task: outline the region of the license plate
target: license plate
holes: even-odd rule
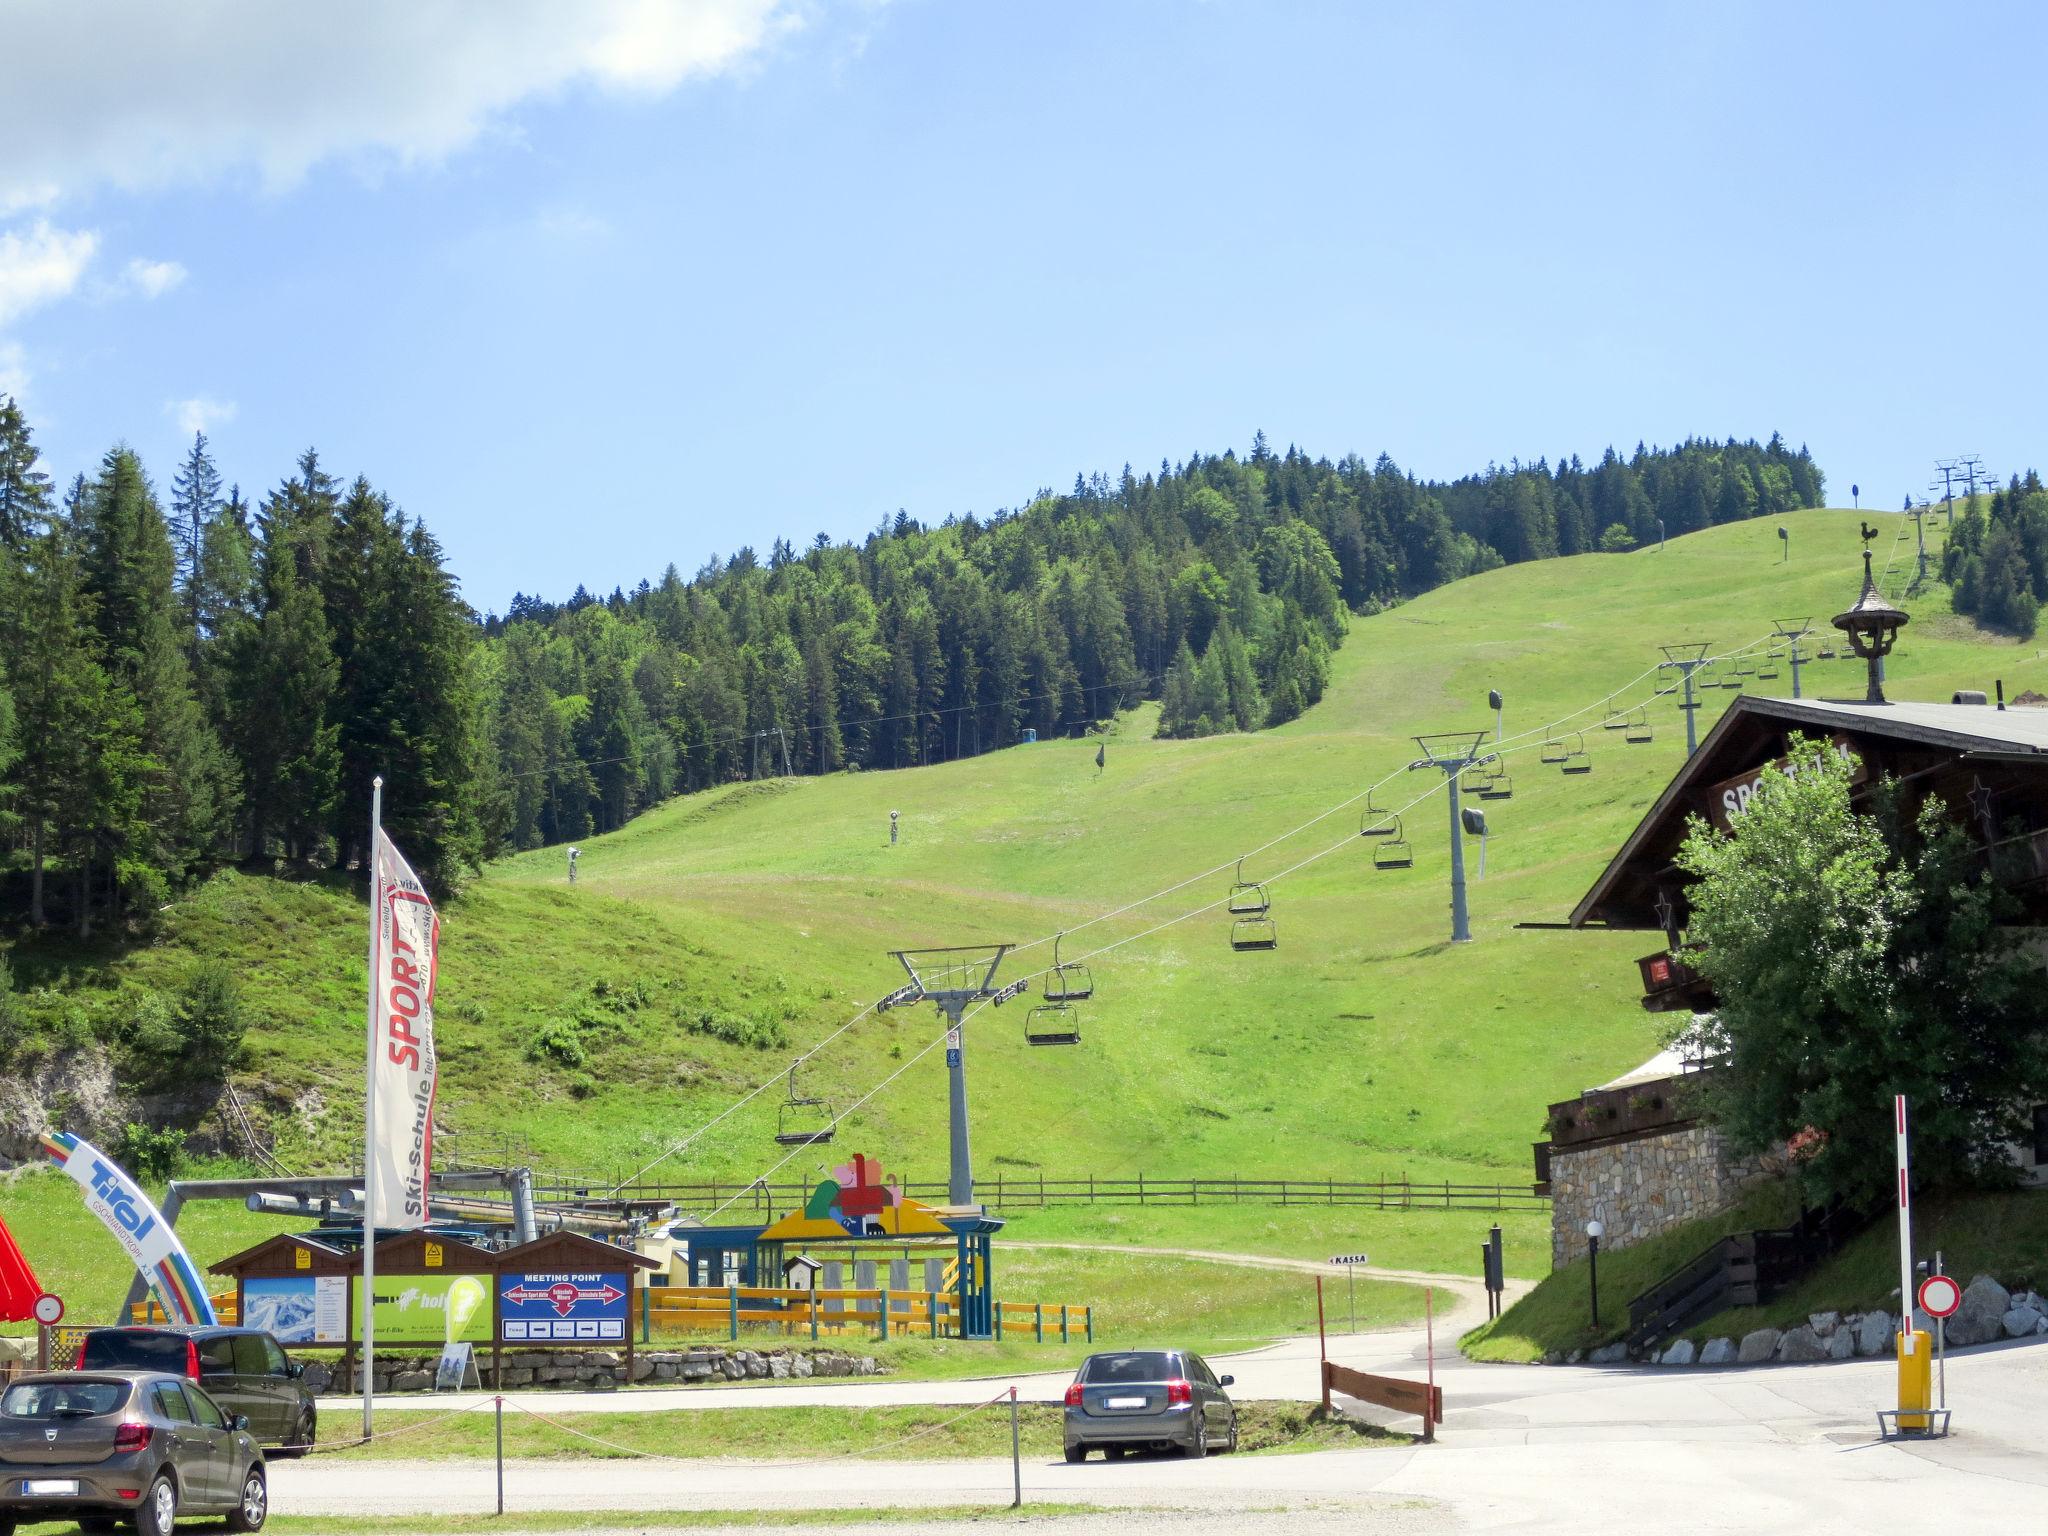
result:
[[[25,1480],[23,1484],[24,1496],[32,1497],[39,1496],[75,1495],[81,1490],[78,1480],[62,1479],[44,1479],[42,1480]]]
[[[1147,1405],[1147,1399],[1140,1397],[1112,1397],[1105,1400],[1105,1406],[1111,1410],[1142,1409]]]

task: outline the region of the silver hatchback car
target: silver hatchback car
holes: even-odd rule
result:
[[[1191,1352],[1170,1350],[1099,1353],[1085,1359],[1065,1396],[1064,1433],[1065,1460],[1070,1463],[1082,1462],[1091,1448],[1100,1448],[1108,1459],[1132,1450],[1177,1449],[1187,1457],[1205,1456],[1210,1450],[1235,1451],[1238,1439],[1237,1412],[1223,1390],[1234,1382],[1230,1375],[1216,1376],[1202,1359]]]

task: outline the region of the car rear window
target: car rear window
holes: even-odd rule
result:
[[[98,1380],[94,1381],[27,1382],[11,1385],[0,1398],[0,1416],[16,1419],[39,1420],[64,1420],[108,1415],[120,1411],[129,1399],[130,1385],[123,1381]]]
[[[183,1375],[187,1365],[187,1339],[181,1335],[141,1330],[107,1329],[88,1334],[79,1358],[81,1369],[128,1369],[159,1370]]]
[[[1084,1363],[1081,1379],[1087,1383],[1146,1383],[1164,1381],[1178,1376],[1172,1356],[1164,1352],[1133,1352],[1093,1356]]]

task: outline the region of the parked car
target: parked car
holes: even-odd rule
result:
[[[1065,1396],[1064,1431],[1065,1459],[1070,1463],[1082,1462],[1091,1448],[1100,1448],[1109,1459],[1134,1449],[1178,1449],[1188,1457],[1201,1457],[1213,1449],[1235,1451],[1238,1437],[1236,1409],[1223,1390],[1234,1382],[1230,1375],[1217,1377],[1200,1357],[1188,1351],[1099,1352],[1084,1360]]]
[[[250,1431],[262,1444],[292,1454],[302,1454],[314,1444],[317,1429],[315,1398],[303,1381],[303,1366],[292,1360],[270,1334],[261,1330],[223,1325],[150,1325],[95,1328],[84,1334],[76,1365],[82,1370],[162,1370],[197,1382],[228,1412],[246,1417]]]
[[[117,1520],[132,1519],[137,1536],[170,1536],[177,1518],[226,1515],[231,1531],[260,1532],[267,1516],[267,1480],[262,1452],[241,1415],[228,1415],[204,1390],[177,1375],[158,1372],[75,1371],[42,1373],[19,1378],[0,1392],[0,1536],[13,1536],[18,1523],[72,1520],[88,1533],[112,1532]]]

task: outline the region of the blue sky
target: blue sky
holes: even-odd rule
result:
[[[2034,82],[2048,29],[2033,6],[1403,6],[1188,0],[848,0],[450,4],[377,0],[347,8],[0,0],[0,51],[42,62],[0,105],[0,385],[21,395],[52,470],[66,477],[126,438],[165,487],[193,422],[205,423],[227,476],[260,493],[311,443],[336,473],[363,472],[438,532],[473,604],[501,610],[512,591],[602,590],[779,536],[855,536],[900,506],[923,519],[1020,503],[1039,486],[1247,443],[1255,429],[1327,456],[1384,451],[1425,476],[1618,444],[1779,431],[1814,448],[1836,498],[1892,508],[1926,488],[1934,458],[1974,450],[2000,473],[2041,463],[2047,112]]]

